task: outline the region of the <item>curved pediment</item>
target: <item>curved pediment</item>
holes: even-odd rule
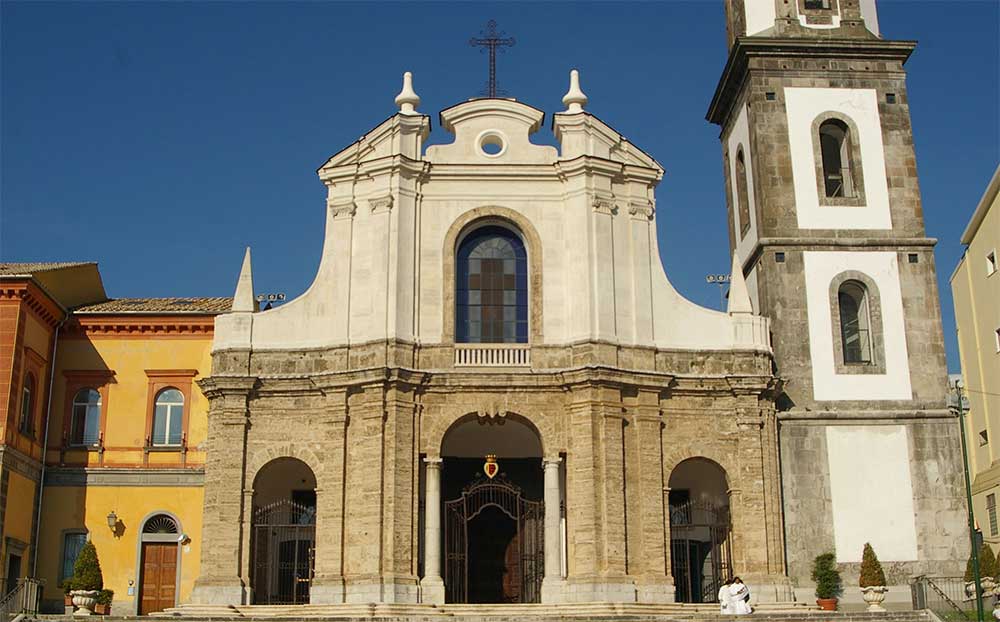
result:
[[[544,120],[545,112],[510,99],[485,98],[467,101],[444,110],[440,115],[441,126],[456,136],[452,143],[432,146],[427,149],[425,158],[434,163],[479,164],[549,164],[555,162],[558,153],[554,147],[531,144],[529,136],[539,130]]]

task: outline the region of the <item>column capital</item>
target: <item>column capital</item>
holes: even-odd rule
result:
[[[423,460],[427,467],[428,468],[441,468],[443,460],[441,457],[425,457]]]
[[[543,465],[543,468],[557,468],[562,461],[561,457],[557,456],[544,457],[542,461]]]

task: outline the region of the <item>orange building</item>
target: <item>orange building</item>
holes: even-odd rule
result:
[[[95,542],[107,589],[114,590],[113,610],[116,615],[153,612],[185,601],[198,574],[208,403],[196,383],[210,372],[214,316],[230,309],[231,298],[108,299],[95,263],[0,263],[0,514],[0,539],[4,593],[16,588],[20,577],[33,576],[43,580],[43,610],[63,611],[63,585],[85,540]]]

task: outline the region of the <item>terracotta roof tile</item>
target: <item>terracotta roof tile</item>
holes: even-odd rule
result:
[[[151,314],[218,314],[228,312],[232,305],[232,298],[226,297],[196,297],[194,298],[127,298],[113,299],[98,303],[81,306],[74,309],[74,314],[109,314],[128,313]]]
[[[95,265],[95,262],[27,262],[23,263],[15,262],[0,262],[0,276],[30,276],[35,273],[49,271],[58,269],[88,265]]]

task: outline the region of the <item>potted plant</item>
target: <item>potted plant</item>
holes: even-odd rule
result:
[[[72,599],[71,590],[73,589],[72,582],[72,578],[70,577],[64,579],[62,586],[64,591],[64,614],[72,614],[74,610]]]
[[[984,597],[995,593],[997,585],[995,578],[997,573],[997,562],[991,548],[984,542],[980,547],[978,553],[980,573],[980,579]],[[966,594],[970,599],[975,597],[975,587],[973,562],[971,554],[967,564],[964,578],[966,582],[965,588]]]
[[[885,598],[885,593],[889,590],[886,586],[886,578],[882,567],[870,543],[866,543],[864,547],[860,572],[859,583],[863,598],[868,605],[868,612],[881,612],[886,611],[881,605]]]
[[[815,592],[817,599],[817,605],[824,610],[833,611],[837,609],[838,596],[842,593],[842,579],[836,567],[835,557],[834,553],[825,553],[817,556],[814,560],[811,576],[816,585]]]
[[[87,541],[81,549],[74,566],[74,572],[71,582],[72,588],[70,592],[73,598],[73,604],[78,608],[74,615],[83,616],[91,615],[100,592],[103,588],[103,577],[95,547],[91,541]]]
[[[110,615],[114,591],[109,589],[102,589],[99,593],[95,607],[95,613],[102,615]]]

